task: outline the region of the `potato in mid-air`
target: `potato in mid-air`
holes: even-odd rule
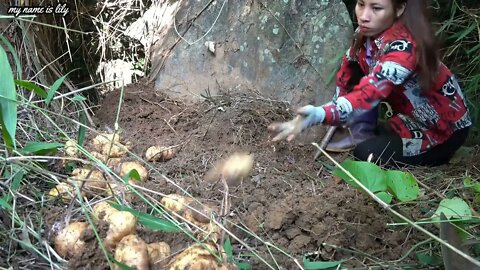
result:
[[[253,156],[245,153],[234,153],[226,159],[222,160],[216,164],[216,166],[208,171],[205,177],[205,180],[212,183],[219,181],[223,177],[228,185],[229,186],[235,186],[239,184],[243,178],[247,177],[250,173],[253,167]]]

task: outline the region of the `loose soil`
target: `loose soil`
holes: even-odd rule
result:
[[[242,241],[259,252],[272,267],[280,269],[298,269],[305,254],[312,254],[309,259],[319,261],[346,260],[345,265],[355,267],[375,264],[375,262],[399,260],[417,241],[423,240],[423,236],[401,226],[390,227],[385,224],[394,222],[389,214],[365,195],[332,175],[329,167],[331,163],[324,157],[314,160],[316,149],[309,143],[270,143],[267,127],[270,123],[292,118],[286,103],[266,99],[254,94],[207,96],[203,103],[187,104],[174,100],[154,90],[152,86],[139,83],[126,88],[118,119],[122,141],[131,143],[131,151],[141,157],[149,146],[155,145],[174,146],[178,153],[171,161],[150,163],[159,173],[152,169],[149,179],[142,186],[159,194],[182,193],[180,187],[202,201],[219,206],[224,196],[222,184],[212,184],[203,180],[204,175],[217,161],[235,152],[246,152],[254,155],[254,167],[251,175],[238,186],[229,190],[231,209],[228,220],[232,222],[230,229]],[[114,91],[105,96],[95,115],[96,128],[100,131],[108,131],[114,127],[121,91]],[[108,269],[103,254],[91,234],[83,238],[91,246],[82,258],[75,258],[70,261],[70,269]],[[194,242],[181,233],[155,232],[139,228],[139,233],[146,242],[167,241],[175,254]],[[249,251],[237,241],[233,240],[234,254],[239,258],[250,263],[254,269],[269,269],[264,263],[248,255]],[[135,201],[134,206],[137,210],[148,211],[150,207]],[[404,265],[410,262],[413,256],[399,262]],[[335,157],[339,162],[349,156],[343,155]],[[148,192],[157,201],[161,197]],[[417,220],[422,213],[411,214]]]

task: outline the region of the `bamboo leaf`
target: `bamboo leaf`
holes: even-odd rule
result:
[[[113,207],[120,211],[127,211],[131,213],[137,217],[139,223],[150,229],[158,231],[171,232],[177,232],[182,231],[180,227],[173,223],[167,220],[156,217],[139,211],[126,206],[121,205],[113,203],[110,203]]]
[[[42,98],[46,98],[47,96],[47,95],[46,91],[34,83],[32,82],[21,80],[15,80],[15,84],[28,90],[32,91]]]
[[[464,38],[469,34],[476,28],[476,24],[474,23],[473,22],[470,26],[462,31],[461,31],[451,37],[454,38],[456,36],[458,36],[455,42],[458,42]]]
[[[79,101],[79,102],[87,100],[86,99],[86,98],[80,95],[76,95],[71,99],[74,101]]]
[[[54,95],[61,85],[68,75],[74,71],[78,70],[76,69],[74,69],[63,76],[56,80],[52,86],[50,88],[47,94],[47,99],[46,97],[45,103],[48,105],[53,99]]]
[[[230,239],[228,236],[224,244],[224,250],[227,256],[228,261],[233,261],[233,250]]]
[[[29,142],[19,151],[23,154],[45,154],[49,153],[54,152],[59,148],[64,146],[64,144],[62,143],[58,143],[52,142],[54,143],[46,142]]]
[[[11,206],[12,205],[8,203],[5,198],[0,198],[0,208],[2,208],[6,210],[11,210],[14,208]]]
[[[87,119],[85,111],[81,111],[80,114],[80,121],[82,125],[79,126],[79,131],[77,140],[79,145],[82,146],[84,145],[85,140]]]
[[[21,62],[14,48],[10,42],[2,35],[0,35],[0,39],[6,46],[11,53],[13,57],[15,65],[16,65],[17,77],[19,79],[20,79],[22,74],[21,73],[22,71]],[[13,75],[13,72],[12,73]]]
[[[8,147],[16,148],[16,144],[15,140],[17,120],[17,109],[16,90],[12,70],[6,53],[2,46],[0,46],[0,115],[0,120],[2,128],[3,137]]]
[[[14,173],[12,182],[10,186],[10,190],[13,192],[16,192],[20,186],[21,182],[23,179],[26,173],[24,169],[19,166],[14,166],[16,165],[12,166],[13,173],[13,175]],[[8,203],[9,204],[13,198],[12,194],[9,192],[4,196],[6,203]]]
[[[306,270],[317,270],[332,269],[336,269],[345,261],[334,261],[330,262],[318,261],[311,261],[307,258],[305,256],[303,260],[304,268]]]

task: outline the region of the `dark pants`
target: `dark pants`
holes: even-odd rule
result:
[[[449,139],[443,143],[434,147],[423,153],[415,156],[403,156],[403,145],[401,137],[393,131],[381,130],[378,135],[359,144],[354,151],[354,156],[358,159],[366,161],[370,154],[373,154],[373,158],[371,161],[377,164],[396,167],[400,167],[404,165],[414,165],[435,166],[447,163],[454,154],[464,143],[468,135],[469,127],[455,131]]]

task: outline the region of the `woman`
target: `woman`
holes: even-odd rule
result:
[[[366,160],[371,153],[374,161],[384,164],[393,165],[397,163],[432,166],[447,163],[459,147],[465,142],[471,122],[464,96],[457,81],[450,71],[439,59],[438,52],[435,47],[435,37],[431,26],[426,15],[428,1],[420,0],[358,0],[355,9],[359,27],[352,46],[347,52],[337,76],[337,98],[326,104],[316,107],[308,104],[297,111],[302,117],[283,123],[275,123],[269,126],[270,130],[278,133],[274,141],[286,138],[290,141],[303,130],[316,124],[345,125],[354,122],[353,126],[362,123],[369,123],[368,128],[363,128],[364,134],[372,131],[372,124],[376,123],[375,109],[381,101],[389,102],[394,114],[388,121],[388,129],[381,131],[372,137],[367,134],[354,150],[354,156],[361,160]],[[365,75],[348,91],[348,84],[354,75],[353,70],[357,64]]]

